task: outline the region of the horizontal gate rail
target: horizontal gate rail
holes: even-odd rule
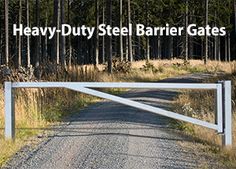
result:
[[[218,86],[221,86],[221,84],[213,84],[215,83],[210,84],[190,83],[131,83],[126,83],[116,82],[118,83],[110,82],[21,82],[17,83],[17,82],[12,84],[13,89],[14,88],[39,88],[37,87],[44,88],[49,88],[74,87],[78,87],[99,88],[124,88],[149,89],[217,89]]]
[[[9,82],[5,82],[5,135],[6,139],[14,139],[15,135],[15,123],[14,100],[14,94],[13,92],[15,88],[66,88],[72,90],[106,99],[143,110],[164,116],[198,125],[209,128],[215,130],[219,133],[223,133],[223,143],[226,147],[232,145],[232,119],[231,100],[231,81],[223,81],[218,83],[153,83],[134,83],[112,82],[15,82],[13,83]],[[180,114],[142,103],[110,94],[95,90],[97,88],[118,88],[141,89],[191,89],[216,90],[216,119],[215,123],[208,122],[194,118]]]

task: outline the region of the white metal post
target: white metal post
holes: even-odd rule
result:
[[[216,102],[215,104],[216,108],[216,112],[215,114],[216,118],[216,122],[218,126],[218,133],[223,133],[223,96],[222,98],[223,92],[223,87],[222,89],[223,84],[222,82],[218,82],[219,86],[217,87],[216,94]]]
[[[223,145],[226,146],[231,146],[232,144],[232,112],[231,95],[231,81],[224,81],[224,95],[223,93],[224,99],[223,98],[224,104],[224,128]]]
[[[14,140],[15,136],[15,120],[14,103],[14,96],[13,92],[12,83],[10,82],[5,82],[5,138],[8,139]]]

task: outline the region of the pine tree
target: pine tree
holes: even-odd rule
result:
[[[9,1],[7,0],[5,0],[5,62],[6,66],[9,66],[9,19],[8,17],[9,13],[8,9],[9,11],[8,4],[9,6]]]
[[[31,59],[30,56],[31,58],[30,53],[30,36],[27,36],[27,67],[29,68],[31,64]],[[28,28],[30,25],[30,12],[29,14],[30,11],[29,0],[26,0],[26,24]]]

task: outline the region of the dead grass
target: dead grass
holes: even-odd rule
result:
[[[209,61],[206,65],[200,60],[189,60],[188,63],[188,69],[190,69],[192,68],[196,70],[214,73],[215,72],[224,72],[231,73],[235,70],[236,64],[236,62],[227,62]],[[174,59],[172,60],[157,60],[149,61],[156,67],[173,68],[173,64],[174,65],[178,64],[183,65],[184,61],[179,59]],[[147,61],[137,61],[139,62],[135,62],[132,64],[132,68],[137,69],[141,68],[145,63]]]
[[[232,74],[228,74],[219,78],[209,79],[206,81],[215,82],[218,80],[224,80],[222,79],[232,80],[233,88],[232,98],[233,110],[233,148],[226,148],[222,149],[221,144],[222,146],[222,136],[218,135],[213,131],[209,129],[195,125],[187,123],[179,122],[177,123],[177,127],[183,130],[187,133],[195,137],[195,138],[199,139],[212,146],[212,150],[216,148],[217,150],[219,147],[219,151],[215,152],[221,157],[222,164],[223,162],[227,167],[232,168],[236,167],[236,104],[235,106],[236,100],[236,77],[233,75],[235,71],[231,71]],[[183,114],[210,122],[214,122],[215,119],[213,103],[214,93],[207,91],[200,91],[196,92],[192,91],[187,91],[177,97],[176,102],[176,111]]]
[[[22,144],[22,142],[19,142],[17,139],[15,143],[13,143],[10,141],[5,141],[1,139],[0,142],[1,153],[0,164],[2,164],[11,156],[17,151],[19,150]]]
[[[4,164],[8,158],[26,144],[26,140],[41,132],[33,128],[42,128],[61,120],[63,116],[78,110],[83,107],[98,100],[96,98],[66,90],[58,89],[53,89],[45,90],[37,89],[17,90],[15,95],[16,127],[24,130],[17,129],[17,137],[15,143],[9,142],[4,140],[3,132],[4,122],[4,105],[3,88],[0,86],[0,162],[0,166]],[[227,63],[209,62],[208,65],[204,65],[201,61],[191,61],[186,66],[182,60],[158,60],[149,62],[152,63],[144,69],[143,68],[146,63],[145,61],[133,62],[130,73],[117,73],[110,75],[103,71],[105,69],[105,65],[99,65],[96,69],[93,65],[79,66],[73,66],[67,69],[68,73],[59,76],[57,75],[49,75],[44,77],[44,80],[49,81],[72,81],[76,82],[83,81],[108,82],[126,82],[157,81],[164,78],[176,76],[189,73],[200,72],[217,72],[219,71],[232,72],[232,63]],[[118,93],[121,91],[116,89],[108,92]],[[151,65],[151,68],[148,67]]]

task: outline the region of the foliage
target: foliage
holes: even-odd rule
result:
[[[115,58],[112,60],[112,64],[113,72],[116,73],[130,73],[131,69],[131,63],[128,61],[121,60],[117,58]]]
[[[143,64],[143,67],[141,69],[142,71],[149,72],[149,71],[154,72],[154,73],[158,71],[153,64],[148,61],[147,60],[144,66]]]
[[[17,69],[12,69],[14,70],[9,69],[8,67],[3,65],[3,66],[0,67],[0,84],[3,84],[4,81],[19,81],[23,82],[30,81],[35,81],[36,79],[34,75],[34,69],[31,67],[27,68],[21,67]]]
[[[123,60],[122,61],[118,58],[113,58],[112,61],[112,71],[115,73],[119,73],[126,74],[131,72],[131,62]],[[108,69],[108,65],[107,64],[104,70],[105,71],[109,70]]]

